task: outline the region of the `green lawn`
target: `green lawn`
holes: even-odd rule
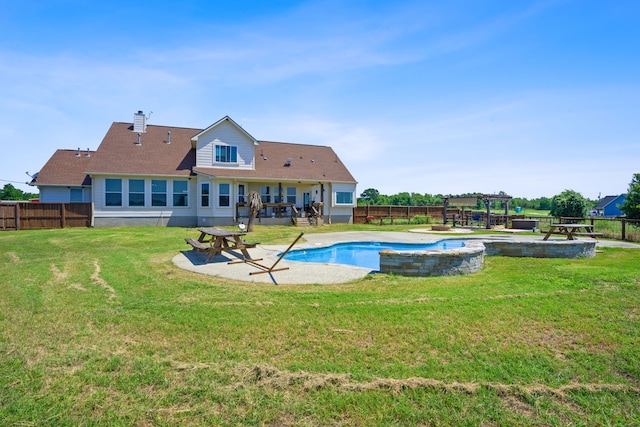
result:
[[[192,228],[105,228],[2,232],[0,236],[0,425],[310,425],[564,425],[640,425],[640,250],[605,248],[595,258],[574,260],[487,257],[482,272],[468,276],[444,278],[409,278],[378,274],[348,284],[275,286],[223,280],[179,270],[170,261],[179,251],[188,249],[183,238],[198,236]],[[257,227],[250,240],[287,245],[300,230],[293,227]],[[351,230],[402,230],[404,226],[362,226],[325,226],[306,233]]]

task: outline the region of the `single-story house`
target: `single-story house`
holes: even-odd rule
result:
[[[607,217],[615,217],[624,215],[620,208],[626,198],[626,194],[622,194],[617,196],[607,196],[600,200],[595,208],[597,215]]]
[[[356,181],[331,147],[257,140],[227,115],[204,129],[148,125],[146,116],[141,111],[135,113],[133,123],[114,122],[96,150],[57,150],[31,182],[40,189],[40,202],[91,202],[93,206],[93,226],[127,226],[142,225],[197,226],[232,225],[248,220],[249,211],[246,196],[253,191],[258,192],[265,206],[259,213],[259,222],[265,224],[287,224],[299,218],[313,217],[319,222],[350,223],[356,203]]]

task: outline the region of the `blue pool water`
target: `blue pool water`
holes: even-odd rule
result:
[[[375,242],[359,242],[339,243],[327,247],[306,249],[291,250],[283,259],[294,261],[326,263],[346,264],[368,268],[374,270],[379,270],[379,251],[384,250],[408,251],[423,250],[442,250],[459,248],[464,247],[464,240],[442,240],[434,243],[426,244],[397,243]]]

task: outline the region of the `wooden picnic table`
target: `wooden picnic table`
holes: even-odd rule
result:
[[[566,235],[568,240],[574,240],[574,236],[586,236],[590,237],[595,238],[602,235],[601,233],[594,233],[594,226],[590,224],[550,224],[550,227],[545,236],[542,240],[547,240],[551,234],[555,234]]]
[[[251,259],[247,249],[256,247],[257,243],[249,243],[242,240],[243,232],[233,232],[215,227],[213,228],[199,228],[200,234],[197,242],[193,239],[185,239],[185,241],[199,251],[209,253],[208,260],[212,259],[215,255],[220,254],[224,251],[229,251],[240,250],[245,259]],[[204,243],[209,243],[209,246],[205,246]]]

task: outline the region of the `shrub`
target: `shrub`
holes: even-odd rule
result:
[[[556,217],[584,217],[586,212],[586,199],[579,193],[572,190],[566,190],[561,193],[553,197],[551,203],[550,215]]]
[[[415,215],[410,221],[416,224],[431,224],[432,222],[432,217],[429,215]]]
[[[636,173],[632,178],[626,197],[623,203],[620,207],[621,211],[625,214],[627,218],[634,219],[640,219],[640,173]],[[638,223],[634,223],[634,225],[638,226]]]

